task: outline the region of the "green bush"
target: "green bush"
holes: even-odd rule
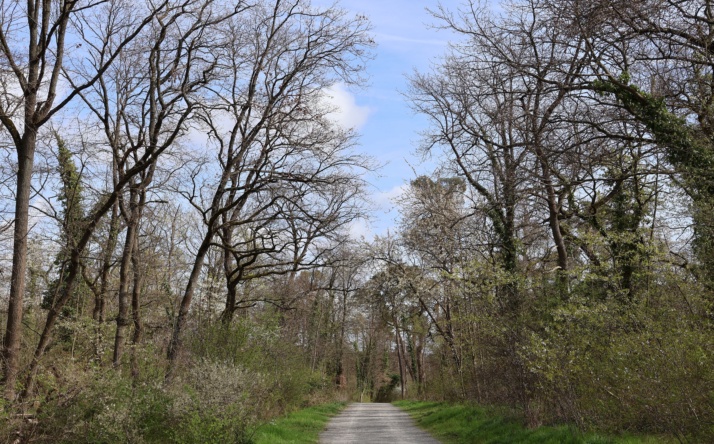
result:
[[[173,441],[177,443],[222,442],[247,442],[248,431],[254,427],[263,416],[267,403],[270,399],[270,389],[264,376],[229,363],[219,363],[204,360],[189,369],[182,381],[173,388],[171,415],[175,424],[172,434]]]
[[[66,443],[89,442],[96,443],[143,442],[168,442],[169,438],[168,432],[172,419],[170,415],[171,398],[158,384],[145,384],[133,385],[131,380],[113,371],[107,372],[95,372],[94,377],[80,392],[66,396],[60,396],[42,405],[37,417],[37,427],[27,432],[32,435],[36,442]]]

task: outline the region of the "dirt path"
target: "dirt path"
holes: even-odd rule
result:
[[[320,436],[320,444],[354,444],[358,443],[391,444],[439,444],[439,442],[425,432],[417,428],[410,416],[399,409],[389,404],[373,403],[355,403],[347,407],[344,411],[329,422],[325,430]]]

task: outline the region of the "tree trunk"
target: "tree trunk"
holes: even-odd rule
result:
[[[560,226],[560,222],[559,218],[560,212],[557,195],[551,179],[550,165],[537,141],[535,144],[535,151],[539,161],[542,175],[541,180],[546,192],[546,198],[549,214],[548,221],[553,240],[556,246],[557,256],[557,281],[558,291],[561,298],[566,296],[567,292],[567,275],[565,274],[568,267],[568,259],[564,236]]]
[[[131,322],[129,318],[129,313],[130,297],[129,292],[131,265],[134,248],[137,242],[137,236],[139,219],[137,198],[139,192],[133,188],[130,192],[130,205],[129,214],[127,218],[127,227],[124,247],[120,269],[120,277],[118,297],[118,314],[116,320],[116,331],[113,358],[113,366],[117,369],[120,365],[126,339],[126,332]]]
[[[338,388],[345,388],[346,384],[346,378],[344,375],[344,344],[346,331],[347,311],[347,298],[348,292],[343,290],[342,301],[342,305],[340,325],[340,335],[338,340],[336,362],[336,384]]]
[[[139,375],[138,359],[136,355],[136,350],[142,338],[142,327],[140,307],[140,299],[143,283],[144,274],[140,267],[140,253],[138,240],[137,236],[132,255],[132,268],[134,280],[132,294],[132,317],[133,329],[131,355],[131,373],[133,379],[137,379]]]
[[[404,367],[404,363],[403,350],[400,331],[397,320],[396,316],[394,316],[393,319],[395,327],[395,337],[397,352],[397,356],[399,365],[400,377],[401,399],[405,399],[406,385],[406,376]]]
[[[181,346],[181,336],[195,291],[195,288],[198,283],[205,258],[210,246],[210,242],[213,235],[213,230],[209,229],[204,239],[197,252],[189,279],[180,304],[179,311],[175,320],[172,335],[167,352],[167,357],[169,361],[169,366],[167,374],[167,379],[171,378],[175,369],[176,359]]]
[[[231,278],[234,271],[233,263],[230,252],[228,249],[229,242],[222,252],[223,256],[223,263],[226,285],[226,296],[225,307],[220,316],[221,322],[225,325],[230,325],[233,319],[236,310],[237,296],[237,289],[238,281]]]
[[[111,269],[112,256],[118,240],[119,224],[118,202],[112,206],[112,211],[109,228],[109,233],[104,248],[104,255],[102,261],[102,268],[100,278],[100,286],[99,291],[95,296],[93,312],[93,319],[101,324],[105,322],[105,304],[109,282],[109,273]]]
[[[19,370],[19,358],[22,333],[22,323],[27,261],[29,214],[29,204],[31,188],[31,183],[37,134],[35,128],[26,128],[22,141],[22,145],[18,150],[17,192],[16,196],[13,247],[13,261],[8,309],[6,333],[2,353],[2,361],[4,366],[3,381],[5,385],[4,396],[6,400],[13,401],[16,396],[15,387]]]

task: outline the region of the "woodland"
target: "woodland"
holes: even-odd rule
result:
[[[714,441],[714,2],[707,0],[513,0],[499,4],[467,0],[456,11],[434,6],[434,25],[449,30],[455,39],[429,72],[414,72],[405,79],[404,99],[428,121],[414,150],[437,166],[430,174],[412,178],[397,201],[400,222],[385,236],[357,240],[349,233],[353,222],[371,218],[368,175],[380,166],[361,151],[358,132],[338,126],[324,92],[334,84],[365,85],[374,46],[369,20],[339,7],[318,7],[305,0],[0,0],[0,319],[2,323],[0,437],[9,443],[250,442],[259,425],[297,408],[335,400],[384,402],[404,398],[466,402],[510,409],[528,426],[569,423],[581,429],[669,436],[682,442]]]

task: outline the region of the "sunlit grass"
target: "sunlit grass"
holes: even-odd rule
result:
[[[320,432],[324,429],[328,421],[345,407],[347,403],[331,403],[300,410],[290,414],[285,417],[276,419],[258,428],[253,437],[254,444],[302,444],[317,443]]]
[[[556,427],[542,427],[535,429],[527,429],[515,419],[478,406],[433,402],[400,401],[393,403],[413,416],[418,424],[446,444],[507,444],[512,443],[537,444],[650,444],[665,443],[666,441],[655,438],[625,437],[608,437],[596,434],[583,434],[574,428],[566,426]]]

